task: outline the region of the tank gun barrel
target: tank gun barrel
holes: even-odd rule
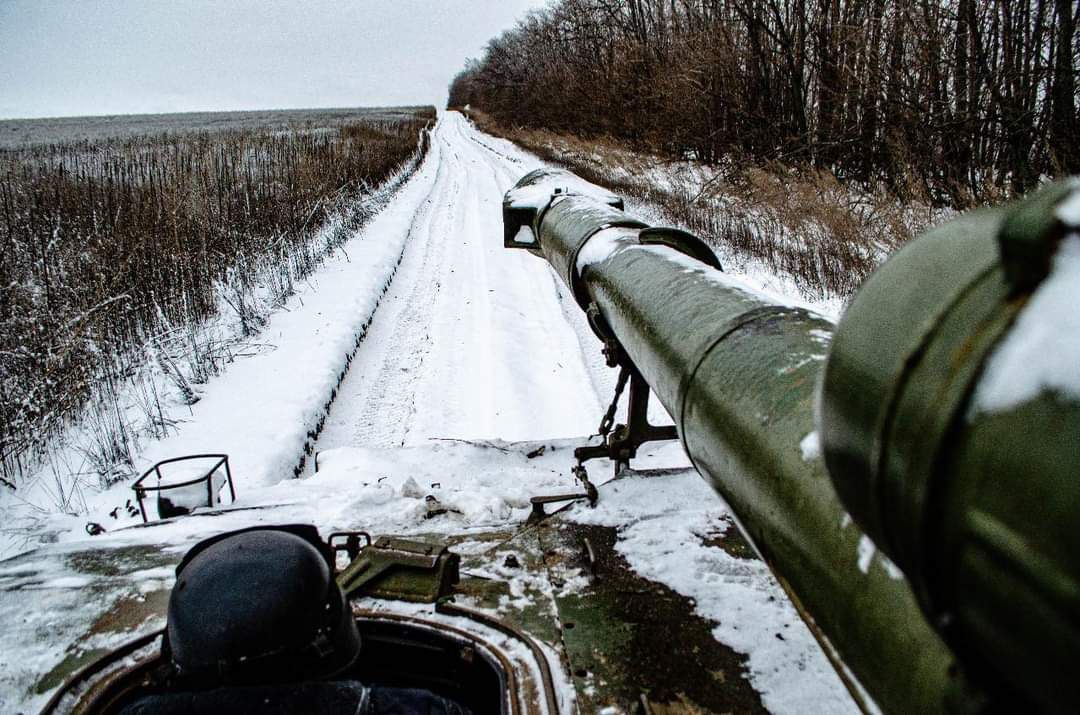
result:
[[[1075,528],[1080,510],[1080,395],[1049,387],[1010,407],[979,413],[973,400],[995,349],[1004,342],[1033,293],[1048,280],[1054,255],[1071,230],[1060,209],[1080,195],[1075,184],[1061,185],[1016,207],[980,211],[935,230],[899,252],[862,288],[839,326],[804,309],[776,303],[724,274],[702,241],[680,230],[650,227],[625,213],[620,198],[561,170],[542,169],[524,176],[503,200],[504,244],[541,255],[561,276],[604,344],[639,372],[676,423],[679,438],[697,470],[731,506],[741,528],[774,572],[864,708],[864,690],[886,712],[936,712],[978,706],[981,698],[1014,699],[1065,712],[1080,703],[1076,674],[1080,545]],[[1040,499],[1053,501],[1042,524],[1037,509]]]

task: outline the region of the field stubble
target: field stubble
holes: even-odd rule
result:
[[[271,311],[293,293],[294,287],[371,216],[411,173],[427,150],[427,128],[435,114],[431,107],[400,110],[342,110],[130,118],[133,127],[167,132],[140,135],[113,118],[74,120],[41,120],[45,126],[17,125],[26,141],[0,144],[0,474],[4,487],[17,492],[22,482],[44,464],[55,482],[42,487],[60,511],[73,510],[82,479],[105,485],[130,473],[140,438],[165,436],[174,425],[162,408],[161,382],[150,375],[163,376],[181,401],[191,404],[199,399],[199,387],[241,351],[263,349],[253,340]],[[78,464],[65,463],[72,451],[54,448],[76,426]]]

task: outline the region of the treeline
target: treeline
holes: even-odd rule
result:
[[[193,336],[198,326],[224,307],[235,311],[245,334],[256,331],[265,317],[265,297],[279,301],[367,216],[370,193],[426,150],[425,128],[435,117],[429,107],[403,120],[355,120],[338,126],[235,130],[42,145],[0,152],[0,476],[13,488],[27,460],[91,401],[91,415],[105,426],[90,462],[100,471],[130,456],[123,405],[116,403],[117,390],[151,354],[194,401],[189,381],[198,382],[214,371],[213,356],[190,354],[207,348],[196,340],[176,342],[174,332]]]
[[[1026,190],[1043,176],[1080,172],[1080,119],[1077,112],[1079,4],[1072,0],[562,0],[528,15],[513,29],[492,40],[481,60],[471,62],[451,83],[449,105],[482,109],[501,123],[590,136],[608,135],[642,149],[711,162],[781,162],[827,169],[843,179],[887,187],[893,194],[961,207],[1000,194]]]

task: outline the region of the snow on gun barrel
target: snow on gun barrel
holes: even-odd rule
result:
[[[885,711],[942,711],[959,691],[973,703],[984,697],[1065,712],[1080,709],[1080,681],[1073,676],[1080,638],[1072,624],[1080,591],[1080,482],[1080,345],[1076,340],[1076,247],[1080,185],[1076,180],[1051,185],[1014,204],[969,213],[924,234],[894,255],[863,285],[837,327],[802,309],[773,304],[703,264],[684,241],[650,246],[646,225],[628,216],[607,196],[555,172],[532,172],[505,196],[503,225],[508,236],[528,225],[539,245],[521,246],[549,261],[607,341],[613,341],[676,420],[680,437],[696,468],[731,505],[747,535],[807,611],[809,625]],[[800,446],[812,432],[820,435],[824,459],[803,460]],[[868,569],[866,544],[876,544],[883,571]],[[1036,335],[1043,356],[1017,346]],[[819,417],[814,407],[820,385]]]

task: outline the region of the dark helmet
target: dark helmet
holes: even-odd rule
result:
[[[360,650],[360,638],[349,606],[332,575],[330,555],[314,527],[254,528],[218,536],[195,545],[180,564],[168,606],[166,647],[181,681],[206,688],[224,684],[241,685],[279,683],[330,677],[353,664]]]

